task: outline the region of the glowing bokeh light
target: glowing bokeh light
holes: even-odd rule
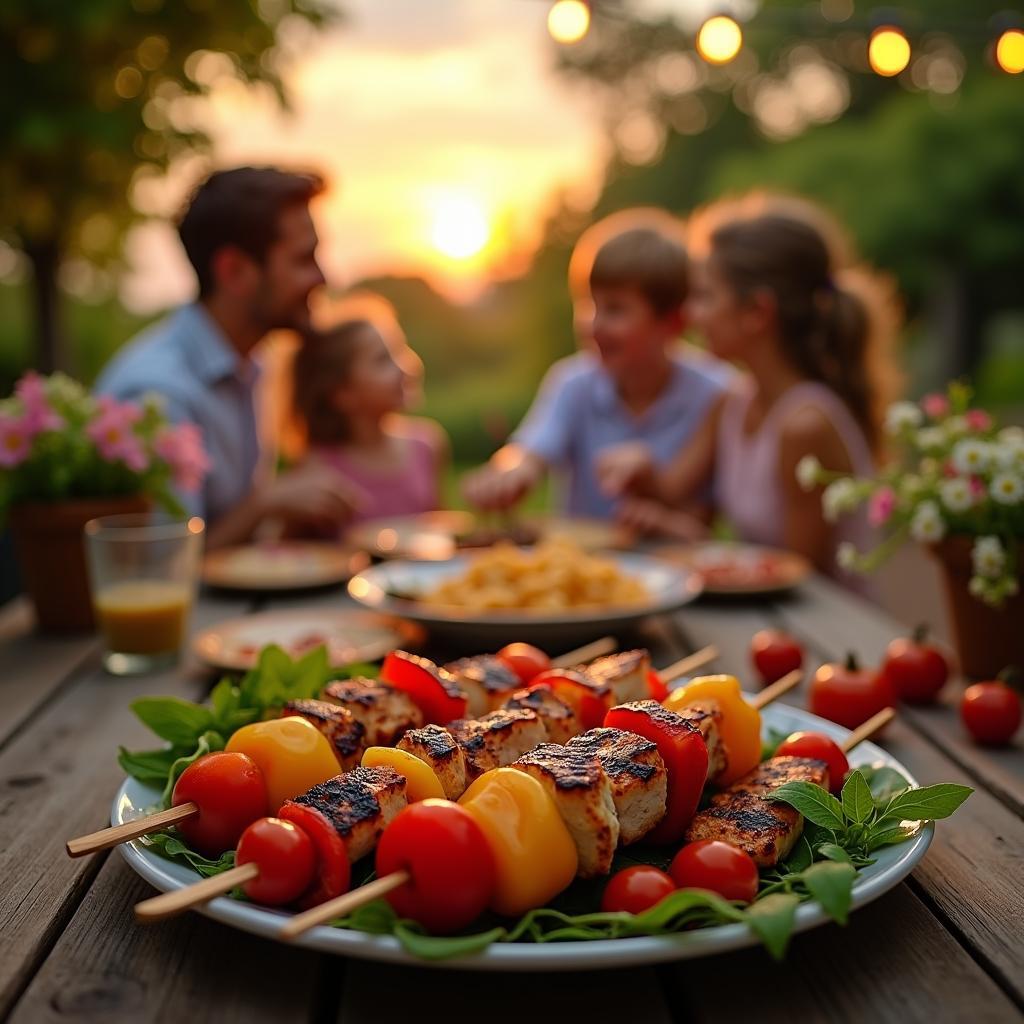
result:
[[[452,195],[439,199],[433,209],[430,236],[432,245],[441,254],[455,260],[466,260],[480,253],[489,241],[491,233],[489,221],[481,204],[470,196]]]
[[[1006,31],[1001,34],[996,44],[995,53],[996,62],[1003,71],[1009,74],[1019,74],[1024,72],[1024,32],[1016,29]]]
[[[892,77],[901,73],[909,63],[911,55],[910,43],[900,29],[890,26],[885,26],[874,31],[870,39],[868,50],[869,63],[875,73],[884,77]]]
[[[721,15],[710,18],[702,24],[697,36],[696,43],[698,53],[706,62],[716,65],[724,65],[735,59],[741,49],[743,41],[742,32],[738,23],[728,16]]]
[[[588,5],[582,0],[557,0],[549,12],[547,22],[548,30],[551,36],[556,42],[568,45],[580,41],[587,33],[590,23],[590,11]]]

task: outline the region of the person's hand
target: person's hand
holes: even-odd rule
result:
[[[528,459],[505,467],[493,461],[466,475],[461,484],[462,493],[468,503],[477,508],[487,511],[507,509],[520,501],[535,485],[537,476],[535,468]]]
[[[694,541],[706,538],[708,534],[708,527],[700,519],[687,513],[671,509],[659,502],[640,498],[625,498],[616,509],[617,520],[622,524],[642,535],[661,535],[684,541]]]
[[[262,495],[262,502],[266,515],[283,518],[287,522],[298,522],[336,528],[349,522],[355,513],[367,505],[369,497],[363,489],[337,472],[321,464],[311,463],[278,476],[268,484]]]
[[[644,442],[626,442],[601,450],[595,460],[595,471],[601,491],[608,497],[618,497],[628,491],[637,490],[648,490],[653,482],[654,460],[649,448]]]

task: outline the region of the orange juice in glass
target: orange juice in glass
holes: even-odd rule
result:
[[[185,638],[198,580],[204,522],[197,518],[179,520],[153,513],[108,516],[88,522],[85,533],[93,603],[99,628],[105,642],[104,664],[110,673],[121,675],[141,673],[170,665],[177,659]]]

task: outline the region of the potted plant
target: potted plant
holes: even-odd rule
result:
[[[825,483],[822,499],[824,514],[831,522],[866,505],[869,523],[881,532],[881,541],[872,551],[859,551],[851,544],[841,544],[836,555],[841,566],[852,571],[871,571],[908,538],[927,545],[943,569],[947,597],[962,667],[966,675],[991,678],[1008,665],[1024,665],[1024,595],[1021,591],[1021,546],[1024,539],[1024,430],[1014,426],[998,428],[989,412],[970,406],[971,390],[963,384],[952,384],[946,394],[931,394],[918,403],[898,402],[888,409],[886,429],[893,442],[894,457],[874,479],[859,479],[828,472],[811,456],[798,465],[799,482],[808,490]]]
[[[191,423],[170,424],[158,396],[148,396],[140,402],[120,402],[106,396],[92,397],[81,385],[61,373],[45,379],[30,371],[17,383],[14,396],[0,402],[0,517],[6,516],[25,588],[35,604],[40,627],[54,631],[90,628],[93,620],[81,531],[88,520],[102,515],[145,510],[156,504],[173,514],[184,515],[184,509],[174,492],[196,491],[209,467],[198,428]]]

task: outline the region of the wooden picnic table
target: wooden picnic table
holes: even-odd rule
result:
[[[56,639],[35,634],[26,606],[17,601],[0,612],[0,1017],[15,1022],[75,1021],[129,1022],[330,1021],[357,1024],[433,1019],[509,1022],[560,1020],[649,1022],[800,1021],[998,1022],[1020,1019],[1024,1000],[1024,750],[982,751],[964,737],[953,706],[960,686],[950,685],[945,706],[903,711],[881,742],[925,784],[948,780],[973,785],[977,791],[951,820],[940,822],[928,856],[906,882],[853,915],[847,928],[830,925],[797,936],[781,966],[759,948],[656,967],[496,978],[488,974],[400,967],[332,957],[253,937],[193,913],[147,929],[133,923],[131,906],[153,890],[130,870],[116,851],[72,862],[64,853],[64,839],[105,825],[121,775],[114,756],[118,745],[143,746],[152,742],[127,706],[144,693],[201,698],[213,679],[193,666],[141,678],[115,679],[102,671],[96,638]],[[720,646],[722,669],[748,678],[747,649],[753,631],[769,625],[785,627],[805,641],[813,667],[853,649],[870,661],[905,627],[826,581],[816,578],[787,600],[756,603],[701,603],[651,621],[630,641],[648,644],[658,666],[710,642]],[[337,592],[261,601],[204,594],[198,602],[193,629],[258,608],[342,605],[348,598]],[[805,696],[795,691],[788,699],[801,706]]]

